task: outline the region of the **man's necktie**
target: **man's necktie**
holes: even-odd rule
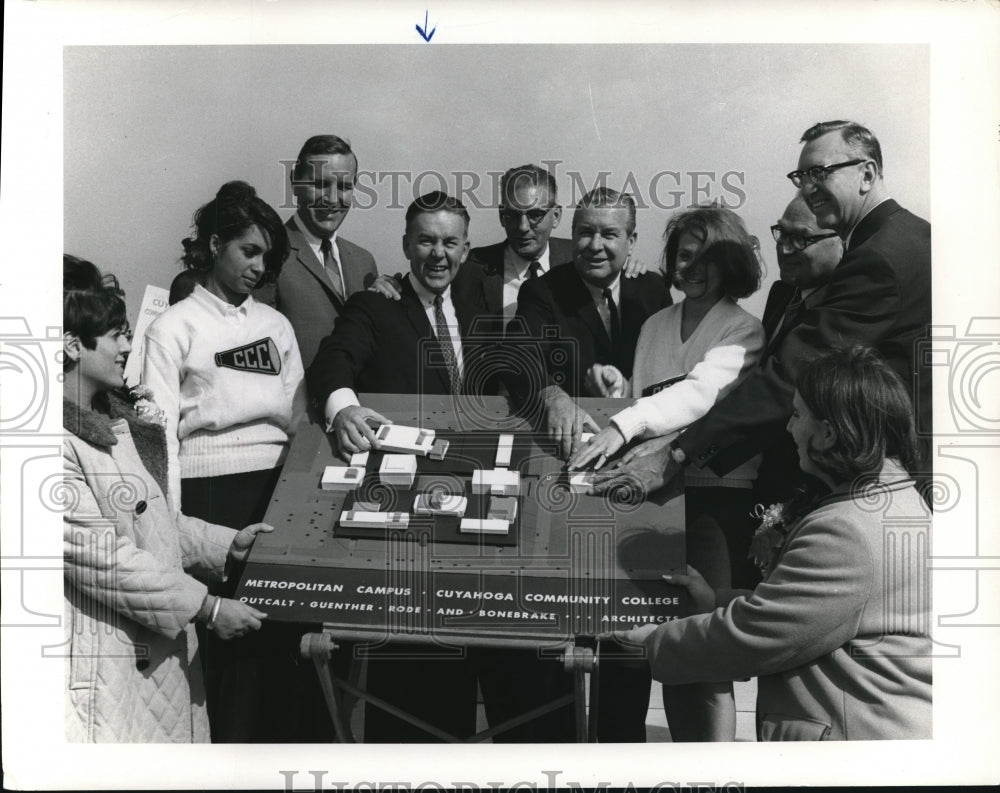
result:
[[[610,321],[610,336],[615,364],[620,366],[620,340],[621,330],[619,312],[610,289],[605,289],[602,294],[608,306]]]
[[[448,370],[451,389],[451,393],[456,395],[461,392],[461,377],[455,352],[443,309],[443,298],[440,294],[434,297],[435,318],[437,339],[442,349]]]
[[[804,305],[804,299],[800,289],[796,288],[793,293],[792,297],[783,313],[780,324],[776,327],[770,340],[767,346],[769,350],[787,333],[788,329],[799,322]]]
[[[539,261],[535,260],[532,260],[529,265],[528,272],[528,280],[536,278],[540,276],[541,265]]]
[[[323,255],[324,266],[332,286],[335,294],[341,302],[345,301],[344,289],[339,265],[333,252],[332,241],[328,238],[324,238],[321,242],[321,251]]]
[[[804,300],[801,290],[796,288],[790,301],[784,312],[783,325],[797,321],[803,308]]]

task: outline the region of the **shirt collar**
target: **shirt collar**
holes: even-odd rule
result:
[[[405,275],[421,303],[426,308],[433,306],[437,294],[429,290],[414,277],[413,278],[412,272]],[[450,283],[441,295],[444,302],[450,302]]]
[[[252,294],[247,295],[246,299],[237,307],[220,298],[200,284],[196,284],[194,289],[192,295],[197,297],[201,302],[217,312],[221,315],[243,314],[245,317],[249,312],[250,308],[254,301]]]
[[[595,301],[603,301],[604,297],[603,294],[606,289],[610,289],[614,300],[617,306],[621,306],[620,294],[621,274],[619,273],[611,284],[606,287],[599,287],[592,284],[585,279],[581,279]]]
[[[297,211],[293,216],[293,221],[296,227],[299,231],[306,239],[310,246],[315,251],[320,251],[323,240],[315,235],[307,229],[299,216]],[[336,230],[330,238],[332,244],[335,246],[337,241],[338,233]]]
[[[506,276],[520,280],[528,277],[528,269],[532,260],[526,259],[511,248],[509,244],[504,244],[504,264]],[[545,247],[539,256],[533,261],[538,261],[541,267],[540,275],[546,273],[550,267],[549,246],[547,242]]]

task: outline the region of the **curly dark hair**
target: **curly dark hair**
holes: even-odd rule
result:
[[[709,259],[719,267],[724,294],[735,300],[750,296],[760,287],[761,265],[757,250],[759,246],[755,238],[748,233],[742,220],[735,212],[724,207],[711,206],[693,208],[674,215],[668,222],[664,232],[663,268],[669,283],[673,284],[676,273],[676,262],[680,236],[687,231],[702,241],[699,257]]]
[[[213,200],[201,207],[194,215],[193,224],[196,234],[183,240],[184,253],[181,258],[182,263],[189,269],[208,271],[213,267],[214,258],[209,244],[214,234],[222,245],[246,232],[250,228],[257,227],[270,245],[270,249],[264,255],[265,271],[255,288],[276,282],[282,266],[289,253],[289,244],[286,230],[278,215],[272,207],[258,197],[254,188],[243,181],[231,181],[221,187]]]
[[[811,461],[837,482],[852,481],[863,475],[878,474],[886,458],[894,458],[910,473],[917,471],[921,458],[912,404],[908,391],[901,378],[876,351],[863,345],[856,345],[846,348],[833,350],[801,364],[796,381],[799,396],[817,418],[830,422],[837,438],[830,450],[809,450]]]

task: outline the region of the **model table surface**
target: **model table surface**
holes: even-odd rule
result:
[[[276,530],[257,537],[235,596],[268,613],[271,620],[324,624],[334,635],[453,640],[468,643],[545,644],[571,640],[578,635],[601,635],[685,614],[685,591],[662,582],[661,575],[685,567],[683,482],[679,478],[643,502],[622,491],[599,497],[573,491],[554,445],[532,432],[530,425],[510,415],[505,399],[365,394],[359,400],[400,425],[432,429],[450,444],[444,460],[419,455],[413,486],[382,484],[378,474],[383,454],[373,450],[366,463],[364,480],[356,490],[324,490],[320,484],[327,466],[348,464],[335,455],[333,438],[315,424],[303,424],[297,432],[265,518]],[[518,496],[515,516],[509,533],[461,532],[459,515],[414,513],[417,496],[434,491],[468,497],[464,519],[489,519],[491,493],[473,494],[471,472],[495,470],[500,435],[514,435],[507,468],[521,477]],[[409,513],[407,527],[340,526],[340,515],[344,509]],[[579,403],[602,426],[626,401],[585,399]]]

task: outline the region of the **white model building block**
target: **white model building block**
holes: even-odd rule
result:
[[[385,454],[379,470],[379,477],[382,484],[411,488],[416,476],[417,466],[416,456],[411,454]]]
[[[500,434],[498,442],[498,448],[495,462],[496,466],[505,468],[510,465],[513,448],[514,438],[513,434]]]
[[[381,506],[379,502],[373,501],[365,501],[355,500],[352,506],[352,511],[377,512],[381,511]]]
[[[460,525],[460,532],[465,533],[498,534],[508,534],[510,525],[506,520],[470,518],[462,518]]]
[[[463,517],[466,511],[468,502],[466,497],[457,495],[430,493],[422,493],[417,496],[414,504],[413,513],[418,514],[445,515],[459,517]]]
[[[489,493],[495,496],[516,496],[520,494],[520,477],[518,471],[510,471],[504,467],[491,470],[478,469],[473,471],[472,482],[472,493],[481,494]]]
[[[491,496],[487,518],[492,519],[504,520],[511,524],[516,519],[518,504],[516,497],[499,497]]]
[[[350,465],[364,468],[367,466],[370,452],[360,452],[353,454],[350,460]]]
[[[585,444],[589,443],[592,438],[594,437],[595,433],[589,432],[581,432],[580,443]],[[352,462],[353,465],[353,459]]]
[[[571,492],[586,494],[593,485],[594,475],[594,471],[584,471],[570,474],[569,479],[569,485]]]
[[[450,443],[449,441],[442,439],[436,439],[433,444],[429,454],[430,459],[437,460],[439,461],[444,459],[447,453]]]
[[[321,481],[322,490],[356,490],[364,478],[364,469],[359,467],[327,466],[324,470]]]
[[[396,425],[385,424],[380,426],[375,436],[379,442],[381,451],[404,454],[418,454],[425,457],[430,451],[435,439],[435,431],[426,429]]]
[[[387,529],[396,529],[409,527],[409,514],[400,512],[376,512],[349,510],[342,513],[340,519],[340,525],[344,527],[371,528],[383,527]]]

